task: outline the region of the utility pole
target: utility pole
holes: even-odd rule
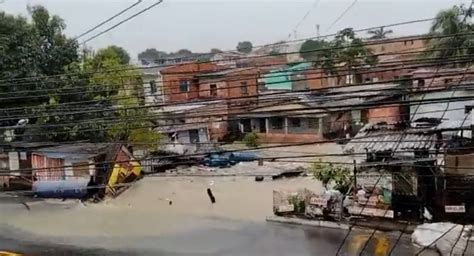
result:
[[[316,24],[317,37],[319,40],[320,36],[320,24]]]

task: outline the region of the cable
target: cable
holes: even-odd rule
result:
[[[296,34],[296,32],[300,25],[304,22],[311,12],[311,11],[317,7],[321,0],[315,0],[311,8],[309,8],[302,18],[296,25],[293,30]],[[288,39],[291,37],[291,32],[290,35],[289,34]]]
[[[368,244],[370,240],[374,235],[377,229],[375,227],[369,238],[364,245],[364,246],[360,254],[358,255],[362,255],[363,252],[368,245]],[[410,123],[412,122],[414,117],[415,117],[420,105],[418,105],[415,110],[411,118]],[[400,140],[398,144],[397,142],[397,147],[394,149],[396,150],[400,144],[402,140],[402,137],[400,137]],[[468,14],[466,14],[463,20],[463,24],[465,22]],[[436,73],[438,73],[441,67],[441,66],[437,68]],[[421,100],[424,100],[426,93],[422,96]],[[432,79],[430,85],[431,87],[432,83],[433,85],[434,79]],[[455,89],[452,95],[450,96],[454,96]],[[463,76],[464,78],[465,73],[464,71]],[[391,153],[392,158],[393,157],[393,153]],[[472,8],[472,3],[471,5],[471,10]],[[466,69],[466,73],[467,71],[469,69]],[[458,86],[460,83],[459,81]],[[474,4],[474,1],[473,2]],[[444,114],[443,115],[444,117]],[[388,212],[388,209],[387,210]]]
[[[336,18],[326,30],[326,32],[327,32],[338,22],[349,12],[351,8],[353,8],[358,1],[359,0],[353,0],[351,4]]]
[[[95,26],[86,31],[79,35],[73,38],[73,40],[76,40],[86,35],[100,27],[114,19],[119,16],[131,9],[133,8],[142,2],[142,0],[138,0],[135,3],[124,9],[107,19]]]
[[[421,66],[422,63],[432,64],[434,67],[439,65],[437,58],[416,58],[400,61],[385,62],[373,71],[368,71],[360,70],[357,74],[367,74],[388,71],[402,70],[419,67],[425,67],[431,65],[425,65]],[[80,89],[78,88],[90,89],[93,85],[86,85],[82,86],[78,86],[66,88],[51,88],[6,92],[0,93],[0,95],[20,94],[39,91],[44,92],[48,91],[71,90]],[[325,71],[317,67],[308,67],[300,70],[295,70],[295,72],[304,71],[317,71],[315,72],[306,72],[309,74],[320,74],[325,76],[312,79],[316,80],[324,79],[341,76],[339,74],[327,75]],[[255,74],[239,74],[235,75],[226,75],[224,81],[239,81],[246,77],[253,78],[258,76]],[[177,87],[171,84],[180,80],[166,80],[167,86],[164,81],[157,81],[162,84],[162,89]],[[264,78],[271,78],[287,76],[287,74],[270,74],[265,74]],[[468,63],[471,60],[468,55],[464,57],[453,57],[454,62],[465,59]],[[96,86],[109,87],[107,86],[113,87],[119,85],[136,85],[134,84],[126,84],[112,84],[98,85]],[[349,71],[349,68],[338,68],[335,72],[345,72]],[[120,76],[117,78],[126,78],[135,77],[134,75],[132,76]],[[233,78],[238,76],[239,80],[228,80],[228,78]],[[0,85],[0,87],[10,87],[13,85],[9,84],[10,85]],[[207,84],[205,81],[199,82],[198,85]],[[410,52],[408,54],[424,52],[422,51],[418,51],[416,52]],[[410,64],[414,65],[421,64],[418,66],[406,66]],[[89,77],[84,79],[80,79],[79,81],[85,80],[89,80]],[[450,59],[449,57],[445,62],[449,63]],[[387,69],[393,65],[394,69]],[[127,90],[133,90],[135,89],[129,88]],[[392,53],[396,55],[400,53]],[[403,63],[403,67],[399,65]],[[383,55],[389,55],[388,53]]]
[[[229,153],[251,151],[273,148],[290,147],[301,145],[304,143],[299,143],[298,145],[292,144],[285,144],[272,146],[268,146],[256,148],[237,149],[233,150],[213,151],[205,153],[196,153],[178,157],[174,155],[168,156],[163,156],[147,157],[140,159],[117,161],[105,161],[95,162],[94,165],[117,163],[128,163],[131,161],[158,160],[167,159],[180,159],[185,158],[200,157],[205,154],[222,153]],[[366,153],[341,153],[343,154],[335,153],[332,154],[328,153],[323,154],[302,155],[282,156],[278,156],[258,157],[257,160],[275,161],[277,159],[289,159],[313,157],[315,158],[326,157],[337,157],[361,155]],[[16,170],[0,170],[0,174],[4,173],[9,175],[13,172],[22,173],[28,173],[34,171],[47,171],[50,169],[60,169],[73,167],[72,163],[71,165],[65,165],[57,167],[29,168],[23,168]],[[400,165],[400,161],[379,161],[377,162],[372,162],[373,165],[389,166],[395,163]],[[345,164],[353,165],[353,162],[340,162],[328,161],[323,163]],[[80,163],[73,166],[75,167],[82,167],[89,166],[89,163]],[[34,150],[30,151],[24,151],[22,152],[38,153],[42,153],[41,150]],[[318,144],[318,142],[305,142],[304,145],[311,145]],[[422,175],[423,177],[444,176],[448,175],[434,175]],[[411,164],[410,164],[404,166],[420,166],[422,165]],[[432,159],[416,159],[420,161],[426,160],[432,161]],[[107,144],[115,144],[119,142],[110,142]],[[413,161],[406,160],[407,163],[412,163]],[[471,169],[464,167],[458,169]],[[377,177],[382,175],[371,175]],[[55,151],[45,151],[48,152],[57,152]],[[311,161],[315,163],[320,161]],[[474,175],[470,175],[469,177],[474,177]],[[450,166],[445,168],[450,169]],[[401,150],[396,152],[402,152]]]
[[[435,99],[431,100],[425,100],[424,102],[418,101],[412,101],[408,103],[404,101],[386,101],[383,106],[378,102],[353,105],[355,104],[345,105],[345,106],[353,110],[360,109],[365,109],[364,107],[376,106],[379,107],[386,107],[392,104],[408,105],[421,104],[419,103],[425,104],[445,102],[444,100],[442,101],[439,99]],[[306,108],[302,110],[313,109],[326,109],[326,113],[330,109],[339,109],[339,112],[343,110],[342,106],[330,106],[326,107],[316,107]],[[128,126],[127,129],[153,128],[160,127],[160,125],[149,124],[151,125],[144,125]],[[256,114],[261,114],[289,112],[286,110],[272,110],[270,111],[253,112]],[[107,130],[109,129],[113,129],[113,126],[108,128],[94,129],[86,129],[80,131],[82,132],[90,132]],[[200,118],[207,117],[222,116],[222,113],[212,114],[213,113],[205,115],[199,116]],[[455,99],[466,100],[470,100],[474,99],[471,95],[470,97],[458,97]],[[68,134],[70,131],[58,131],[54,134]],[[94,110],[96,111],[89,110],[88,113],[95,112],[104,112],[104,110]],[[67,115],[80,114],[76,112],[77,113],[66,113],[62,115]],[[200,123],[209,123],[209,119]],[[140,107],[130,108],[128,109],[139,109]],[[0,119],[0,121],[4,121],[9,119]],[[237,120],[242,119],[242,117],[235,119]],[[29,136],[33,136],[35,134],[29,134]],[[199,122],[197,122],[190,124],[195,124]],[[41,133],[37,134],[41,136]],[[287,116],[286,114],[282,116]],[[28,118],[33,118],[32,116]],[[186,124],[189,125],[190,123]],[[193,117],[196,118],[196,116]]]
[[[255,95],[234,97],[230,97],[225,100],[229,100],[228,101],[232,100],[243,99],[256,99],[260,97],[267,97],[277,95],[298,95],[298,93],[307,92],[315,92],[322,91],[322,92],[333,89],[344,88],[349,88],[364,85],[373,85],[375,86],[380,84],[382,82],[378,82],[368,82],[364,83],[347,85],[335,86],[327,88],[309,89],[294,91],[287,91],[281,92],[269,93],[265,95]],[[161,107],[173,105],[173,106],[177,105],[190,104],[187,102],[177,102],[170,104],[152,104],[145,106],[137,107],[140,108],[146,108]],[[207,100],[195,101],[194,103],[198,104],[208,102],[217,102],[223,100],[217,99],[205,99]],[[396,79],[392,80],[388,80],[383,82],[399,82],[406,81],[412,79]],[[295,79],[291,81],[300,81],[315,80],[312,78],[308,79]],[[434,76],[428,76],[434,78],[439,76],[436,75]],[[208,91],[211,89],[199,90],[202,91]],[[452,74],[452,76],[456,76],[458,74]],[[240,87],[239,85],[234,87]],[[71,94],[70,92],[65,94]],[[14,118],[10,119],[14,121]],[[449,75],[443,75],[446,76],[451,76]],[[282,83],[280,82],[274,82],[277,83]],[[181,93],[175,93],[178,94],[183,94]],[[24,115],[21,117],[25,117]]]
[[[89,72],[84,72],[68,73],[46,76],[36,76],[12,79],[6,79],[0,80],[0,82],[8,82],[31,79],[43,79],[59,77],[66,75],[68,76],[79,75],[101,73],[105,73],[121,71],[134,70],[141,70],[155,68],[164,68],[180,66],[190,64],[188,63],[186,64],[179,64],[157,65],[142,67],[135,67],[125,66],[126,68],[111,69]],[[304,51],[299,51],[283,53],[278,53],[281,55],[295,54],[304,53],[317,52],[335,49],[342,49],[349,48],[355,46],[348,45],[350,46],[328,47],[321,49],[308,50]],[[406,41],[406,39],[394,38],[389,41],[390,42],[385,41],[381,42],[366,42],[362,45],[367,46],[371,46],[381,44],[401,42]],[[423,52],[423,50],[419,51],[415,51],[409,52],[397,51],[377,54],[373,56],[382,56],[394,54],[414,54]],[[451,35],[440,35],[420,36],[420,40],[439,38],[453,37],[458,34],[453,34]],[[275,55],[259,55],[255,56],[251,56],[243,57],[235,60],[239,60],[254,59],[263,58]],[[169,72],[166,74],[181,74],[194,73],[196,72]],[[272,64],[268,65],[254,65],[251,67],[259,67],[281,65],[279,64]],[[208,63],[220,62],[220,59],[215,61],[200,62],[201,64]],[[428,49],[427,52],[434,51],[440,51],[444,49]],[[30,81],[25,84],[31,84],[36,83],[39,81]],[[312,63],[312,61],[304,61],[301,63]],[[11,83],[2,86],[11,86]],[[53,80],[48,82],[55,81]]]
[[[281,53],[270,55],[260,55],[244,57],[237,58],[234,60],[242,60],[255,59],[264,57],[285,55],[294,53],[317,52],[331,50],[351,48],[356,46],[350,45],[348,46],[331,47],[313,50],[305,51],[301,51],[289,53]],[[187,64],[169,64],[167,65],[155,65],[143,67],[129,68],[110,69],[106,71],[102,71],[103,73],[110,72],[122,71],[139,69],[143,69],[162,68],[179,66]],[[425,35],[410,39],[413,40],[423,40],[440,38],[451,37],[462,35],[469,35],[474,34],[474,32],[465,32],[463,33],[447,35]],[[389,43],[402,42],[406,41],[406,38],[393,38],[395,39],[386,40],[382,42],[378,41],[369,41],[364,43],[363,46],[370,46]],[[61,76],[62,74],[57,74],[59,75],[41,76],[42,77],[36,76],[25,77],[21,78],[5,79],[0,80],[0,83],[5,82],[18,81],[37,78],[41,78],[41,79]],[[201,64],[210,63],[221,62],[222,60],[212,60],[208,61],[198,62]],[[88,74],[86,73],[75,73],[78,74]],[[68,74],[73,75],[74,73]]]
[[[121,21],[105,30],[93,36],[86,39],[80,43],[81,45],[86,43],[108,32],[123,24],[132,19],[149,10],[155,7],[163,2],[163,0],[157,0],[159,1],[143,9],[127,18]]]

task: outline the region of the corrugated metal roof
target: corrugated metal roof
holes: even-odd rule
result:
[[[444,120],[434,129],[440,130],[461,129],[470,129],[472,124],[473,124],[473,117],[472,112],[467,114],[461,119],[460,118],[456,119]]]
[[[426,129],[423,131],[411,128],[407,130],[403,130],[396,124],[390,124],[386,125],[382,124],[368,124],[345,146],[344,151],[354,153],[377,152],[392,151],[401,152],[406,151],[408,152],[414,149],[422,149],[431,150],[436,148],[436,140],[437,142],[436,134],[432,133],[425,133]]]

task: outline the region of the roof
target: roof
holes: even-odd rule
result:
[[[148,65],[143,65],[139,67],[140,70],[142,75],[153,75],[155,76],[159,74],[161,70],[162,70],[167,67],[166,66]]]
[[[435,134],[431,132],[426,132],[426,129],[416,129],[412,128],[404,129],[401,124],[391,124],[379,123],[377,124],[368,124],[362,128],[350,142],[345,146],[344,151],[358,154],[362,154],[368,152],[380,152],[395,151],[399,153],[403,153],[403,151],[409,152],[415,149],[420,149],[431,150],[436,149],[437,145],[436,144],[437,139]]]
[[[108,143],[77,143],[75,144],[66,144],[57,146],[40,148],[35,150],[34,149],[34,153],[39,153],[51,158],[59,158],[80,160],[81,159],[86,159],[102,154],[107,153],[107,149],[111,147],[112,145]]]
[[[392,97],[404,94],[404,91],[402,86],[398,84],[370,84],[372,85],[351,86],[334,88],[330,88],[321,94],[307,93],[300,96],[302,101],[312,107],[336,107],[340,106],[341,108],[354,106],[371,102],[377,102]]]
[[[473,116],[471,111],[470,113],[466,114],[463,118],[444,120],[437,126],[436,127],[437,130],[450,130],[467,129],[471,129],[473,121]]]
[[[207,128],[207,124],[204,123],[202,124],[191,123],[187,124],[186,123],[184,124],[162,125],[159,126],[153,129],[153,130],[157,132],[168,133],[180,131],[192,130],[204,128]]]
[[[224,76],[229,74],[236,73],[249,70],[256,70],[255,68],[251,67],[246,67],[244,68],[234,68],[221,71],[214,72],[197,75],[197,77],[203,78],[210,77],[212,78],[218,76]]]
[[[453,73],[457,74],[458,73],[461,75],[466,72],[466,68],[443,68],[439,69],[433,68],[420,68],[413,71],[412,74],[420,74],[433,73],[437,74],[442,73]]]

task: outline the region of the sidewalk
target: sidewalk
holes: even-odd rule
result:
[[[333,228],[337,229],[348,230],[352,227],[362,230],[369,229],[374,229],[386,231],[401,231],[408,234],[412,234],[416,226],[415,224],[400,223],[391,221],[360,221],[340,222],[320,220],[312,220],[293,217],[267,216],[266,219],[267,222],[271,222],[289,224],[311,226],[316,227]]]

